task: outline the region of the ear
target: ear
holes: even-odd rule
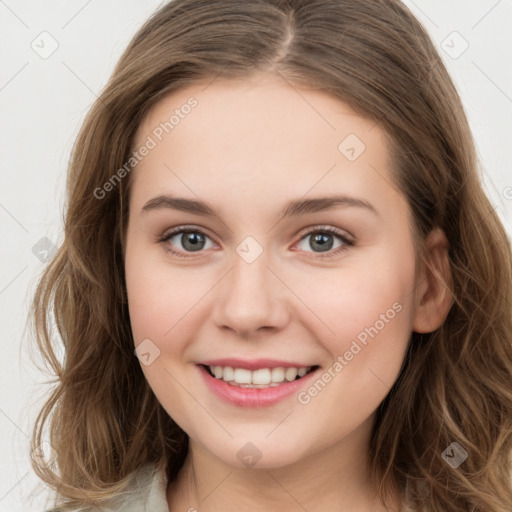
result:
[[[445,320],[453,303],[453,297],[450,291],[452,283],[449,259],[449,244],[445,234],[440,228],[434,228],[425,241],[425,260],[420,262],[419,272],[417,278],[417,286],[415,290],[415,310],[412,328],[414,332],[423,333],[432,332],[439,328]]]

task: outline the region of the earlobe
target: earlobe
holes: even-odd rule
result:
[[[453,296],[451,292],[452,282],[449,257],[449,243],[443,231],[439,228],[435,228],[429,235],[425,243],[425,259],[421,263],[420,273],[417,277],[417,285],[415,293],[415,311],[413,323],[413,331],[420,333],[428,333],[437,330],[444,322],[453,303]]]

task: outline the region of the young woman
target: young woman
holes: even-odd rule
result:
[[[479,183],[473,141],[457,91],[425,30],[400,1],[255,0],[174,0],[162,7],[136,34],[85,121],[70,162],[65,241],[39,284],[34,306],[39,348],[54,370],[58,383],[38,418],[32,441],[36,455],[48,424],[53,460],[34,457],[34,470],[54,491],[57,510],[248,511],[511,511],[512,392],[511,250],[507,236]],[[65,346],[65,358],[61,362],[52,346],[52,321]]]

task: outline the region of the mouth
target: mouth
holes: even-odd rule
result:
[[[199,364],[206,372],[211,377],[233,387],[243,388],[262,389],[282,386],[301,379],[312,373],[318,369],[319,365],[296,367],[283,367],[261,368],[251,370],[244,368],[237,368],[230,366],[209,365]]]

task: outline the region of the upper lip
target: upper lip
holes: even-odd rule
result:
[[[316,366],[318,365],[300,363],[291,361],[287,361],[265,358],[254,359],[250,360],[234,358],[224,358],[212,360],[201,361],[196,364],[208,366],[217,366],[239,368],[246,369],[251,371],[264,368],[273,368],[280,367],[287,368],[291,367],[298,368]]]

